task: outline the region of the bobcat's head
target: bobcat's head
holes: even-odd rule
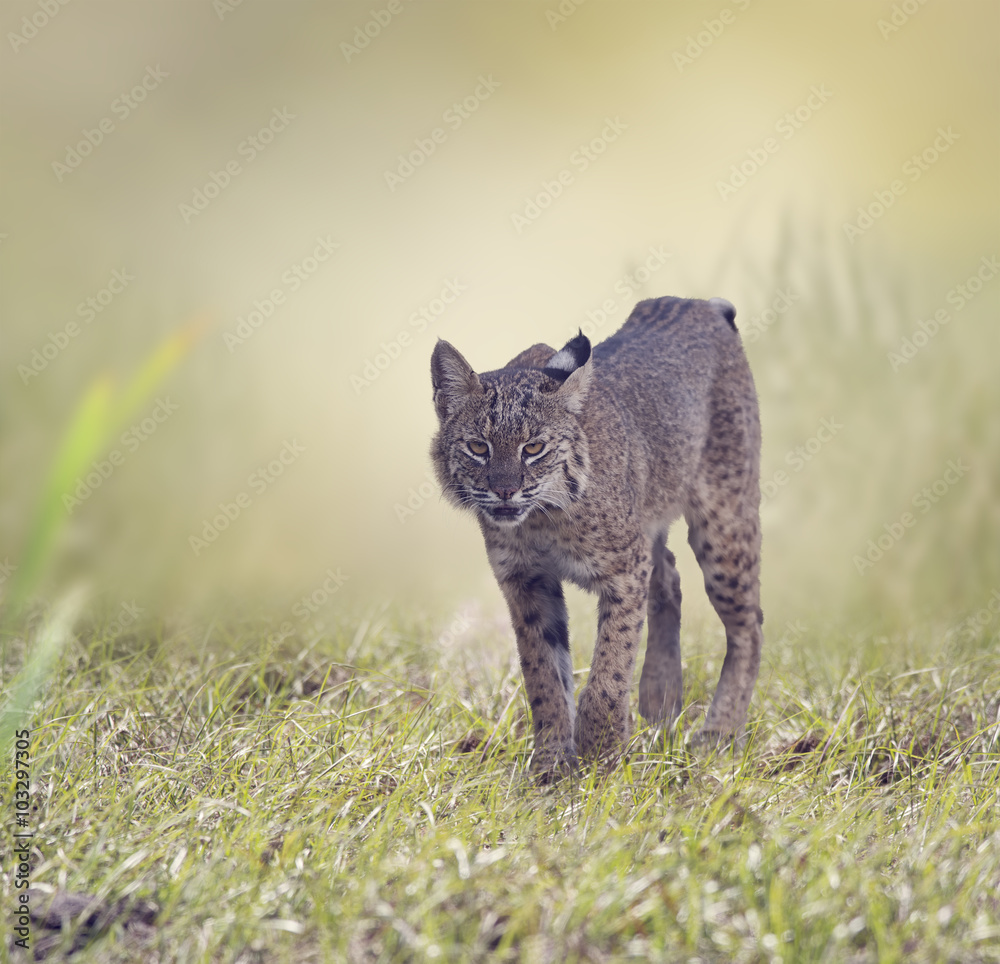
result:
[[[589,340],[581,333],[556,354],[537,346],[500,370],[478,374],[451,344],[439,339],[431,360],[433,398],[441,427],[432,444],[432,458],[446,497],[457,506],[471,509],[490,525],[514,527],[536,509],[546,513],[565,508],[579,498],[587,481],[589,458],[587,443],[577,417],[582,409],[592,371]],[[521,367],[521,358],[534,354],[547,359],[542,367]]]

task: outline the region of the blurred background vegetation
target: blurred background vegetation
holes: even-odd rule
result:
[[[488,3],[406,0],[326,3],[220,0],[72,3],[49,18],[34,1],[12,0],[3,6],[0,262],[0,561],[13,573],[28,549],[62,439],[96,384],[125,384],[197,317],[201,336],[79,474],[32,597],[42,607],[83,577],[107,618],[223,612],[288,620],[296,629],[389,602],[448,626],[472,599],[489,620],[501,605],[473,521],[443,504],[429,481],[430,398],[428,359],[437,335],[454,342],[480,370],[493,369],[536,340],[559,344],[589,321],[596,340],[613,332],[637,299],[668,294],[733,300],[761,397],[764,432],[764,602],[769,638],[791,640],[824,627],[947,625],[984,606],[1000,584],[1000,401],[997,255],[1000,121],[997,3],[735,2],[669,4],[610,0]],[[695,623],[709,613],[681,523],[672,534]],[[896,183],[905,188],[878,217],[858,215]],[[255,329],[246,320],[277,289],[282,299]],[[228,507],[231,518],[215,540],[205,526]],[[858,563],[881,536],[887,547],[871,567]],[[442,312],[435,300],[450,282],[461,291]]]

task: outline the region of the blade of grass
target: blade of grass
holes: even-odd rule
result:
[[[9,699],[0,714],[0,746],[4,753],[16,730],[23,728],[28,719],[31,708],[40,695],[45,682],[67,641],[71,638],[74,624],[87,594],[82,586],[78,586],[65,595],[59,602],[37,638],[25,665],[12,682]]]
[[[7,628],[17,616],[40,581],[67,516],[62,499],[89,463],[100,455],[107,444],[191,348],[205,330],[207,320],[199,316],[169,335],[152,351],[116,399],[113,379],[107,375],[100,376],[91,385],[79,403],[58,448],[26,541],[20,564],[13,578],[5,609],[3,624]]]

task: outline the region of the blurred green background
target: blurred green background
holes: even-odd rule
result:
[[[583,325],[596,341],[613,332],[639,298],[668,294],[733,300],[761,397],[764,434],[764,606],[769,637],[791,639],[819,625],[909,625],[929,618],[945,624],[984,606],[1000,584],[1000,357],[998,46],[1000,7],[994,0],[949,2],[520,2],[193,0],[6,2],[3,11],[0,273],[3,329],[0,411],[0,560],[17,567],[58,443],[85,393],[104,374],[124,384],[165,339],[196,318],[202,335],[106,451],[71,502],[35,601],[49,600],[82,575],[105,611],[270,613],[302,626],[389,601],[444,621],[455,611],[493,614],[500,606],[474,521],[442,503],[429,481],[430,397],[428,361],[436,336],[451,340],[480,371],[497,367],[536,340],[558,345]],[[689,614],[709,612],[680,522],[670,540],[681,559]]]

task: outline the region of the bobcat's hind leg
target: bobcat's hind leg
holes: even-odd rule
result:
[[[664,538],[658,538],[653,545],[653,564],[647,608],[648,614],[647,648],[639,685],[639,712],[650,723],[671,722],[679,715],[682,704],[682,672],[679,634],[681,601],[680,578],[675,566],[675,557],[666,546]]]
[[[717,503],[707,513],[704,507],[688,516],[689,540],[704,574],[706,591],[725,628],[727,649],[718,685],[699,737],[701,741],[710,742],[737,735],[744,724],[759,669],[762,641],[762,614],[759,603],[760,533],[757,506],[746,499],[727,506],[724,500]]]

